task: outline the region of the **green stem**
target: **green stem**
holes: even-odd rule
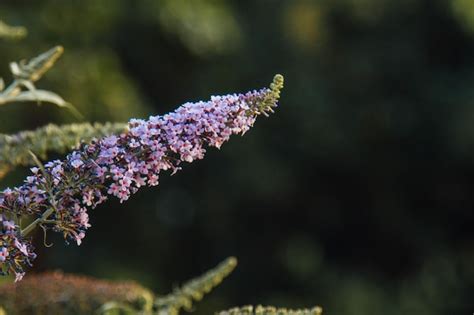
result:
[[[21,231],[21,234],[24,236],[28,235],[37,225],[43,222],[48,219],[49,216],[54,213],[54,208],[49,208],[48,210],[44,212],[42,216],[34,221]]]

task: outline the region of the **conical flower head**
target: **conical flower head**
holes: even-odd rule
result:
[[[160,116],[151,116],[148,120],[138,119],[130,120],[127,131],[119,135],[114,135],[95,140],[70,153],[65,160],[55,160],[31,169],[33,173],[27,177],[23,185],[0,193],[0,211],[4,214],[5,222],[24,216],[32,216],[36,219],[31,225],[20,231],[17,225],[14,230],[20,244],[27,244],[24,238],[36,225],[62,233],[66,240],[74,240],[79,246],[89,226],[88,209],[94,208],[112,196],[119,198],[121,202],[128,200],[141,186],[158,186],[160,173],[169,169],[173,174],[181,169],[182,163],[189,163],[203,158],[207,147],[219,147],[234,134],[245,134],[253,125],[257,116],[261,114],[268,115],[277,105],[280,91],[283,86],[283,76],[277,75],[269,88],[246,93],[212,97],[209,101],[184,104],[173,112]],[[11,271],[22,275],[21,265],[30,263],[32,257],[28,244],[15,257],[15,265],[11,261],[11,242],[0,243],[0,266],[5,273]],[[0,239],[6,237],[6,230],[1,230]]]

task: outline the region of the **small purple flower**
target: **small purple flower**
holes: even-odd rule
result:
[[[22,280],[25,274],[25,272],[18,272],[16,273],[15,274],[15,282],[18,282]]]
[[[133,180],[134,180],[136,187],[139,188],[146,185],[146,183],[145,178],[142,177],[138,175],[136,176],[135,176]]]
[[[107,192],[108,194],[117,196],[120,190],[120,186],[115,183],[112,183],[109,187],[109,188]]]
[[[73,160],[71,162],[71,166],[72,166],[76,169],[80,167],[84,164],[82,160],[78,159]]]
[[[26,256],[28,256],[29,255],[27,245],[25,244],[20,243],[17,239],[15,239],[14,244],[17,249]]]
[[[13,221],[9,221],[5,220],[3,222],[3,226],[6,231],[13,231],[16,227]]]
[[[7,258],[9,254],[8,249],[6,247],[2,247],[0,250],[0,262],[4,262]]]
[[[159,180],[158,182],[159,177],[157,175],[153,174],[152,174],[148,176],[148,184],[151,186],[155,186],[159,184]]]
[[[71,166],[75,169],[77,169],[83,165],[84,165],[81,154],[79,152],[75,151],[71,153],[68,158],[69,161]],[[46,164],[45,166],[49,168],[49,169],[54,168],[54,167],[55,162],[53,165],[50,165]]]
[[[140,144],[137,140],[136,141],[133,137],[128,144],[129,147],[132,148],[136,148],[140,146]]]
[[[82,240],[85,236],[85,233],[83,232],[81,232],[75,235],[75,239],[77,243],[78,247],[80,244],[81,246]]]
[[[117,136],[113,135],[106,137],[102,140],[102,144],[107,147],[111,147],[115,146],[118,140]]]
[[[103,178],[105,175],[107,171],[107,168],[106,167],[102,167],[98,166],[95,170],[95,175],[99,178],[103,179]]]
[[[94,198],[94,191],[90,189],[88,189],[88,190],[84,192],[83,197],[83,203],[87,205],[88,206],[92,206]]]

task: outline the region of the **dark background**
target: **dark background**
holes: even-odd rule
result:
[[[35,263],[34,272],[55,269],[113,279],[134,279],[162,294],[177,284],[204,271],[231,254],[240,258],[237,271],[197,307],[196,314],[204,314],[236,305],[261,303],[293,307],[323,305],[326,314],[472,314],[474,303],[474,0],[439,0],[213,1],[195,0],[52,1],[1,0],[0,17],[8,23],[28,27],[29,37],[17,42],[0,41],[0,75],[9,83],[8,62],[32,57],[56,44],[65,45],[65,55],[37,86],[57,92],[84,113],[88,121],[120,121],[168,112],[183,102],[208,99],[210,95],[244,91],[267,86],[275,73],[283,73],[286,81],[279,110],[269,118],[260,119],[246,136],[234,138],[220,150],[209,150],[207,157],[172,177],[164,175],[158,188],[145,188],[122,206],[116,199],[90,212],[92,226],[82,246],[65,246],[58,234],[47,236],[56,245],[46,250],[37,236],[39,256]],[[0,107],[0,132],[10,133],[51,123],[75,122],[70,113],[50,105],[14,104]],[[27,171],[20,169],[5,179],[0,186],[18,185]]]

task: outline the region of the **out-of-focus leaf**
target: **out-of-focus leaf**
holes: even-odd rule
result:
[[[27,30],[25,27],[19,26],[11,26],[7,24],[0,20],[0,38],[15,39],[19,39],[24,38],[27,34]]]
[[[38,80],[53,66],[56,61],[62,54],[64,50],[62,46],[56,46],[51,49],[28,61],[23,60],[19,62],[10,62],[10,69],[15,79],[6,90],[3,91],[4,83],[0,82],[0,106],[5,104],[14,102],[35,101],[39,104],[42,102],[52,103],[60,107],[68,108],[74,116],[79,119],[83,117],[81,113],[71,104],[65,101],[62,97],[55,93],[50,91],[36,89],[34,82]],[[26,88],[29,91],[22,91],[22,87]]]

